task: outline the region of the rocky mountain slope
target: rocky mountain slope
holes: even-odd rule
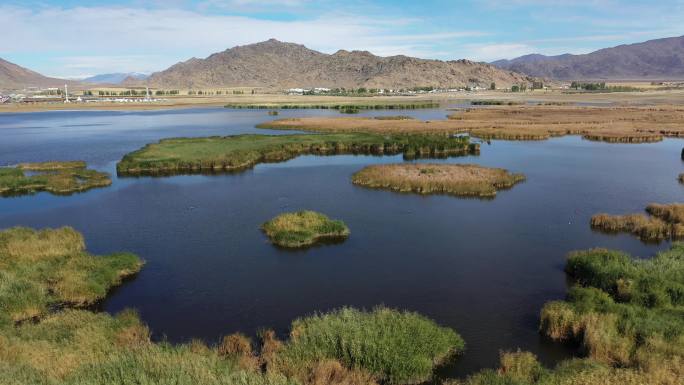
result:
[[[64,79],[50,78],[0,58],[0,90],[20,90],[29,87],[63,87],[65,84],[74,85],[79,83],[72,81],[65,81]]]
[[[530,76],[541,77],[563,80],[655,80],[684,79],[684,36],[645,41],[641,43],[626,45],[603,49],[588,54],[578,55],[567,54],[556,56],[547,56],[535,54],[523,56],[512,60],[502,60],[492,63],[500,68],[526,74]]]
[[[193,58],[187,61],[178,63],[163,71],[152,74],[146,82],[137,82],[138,85],[146,84],[157,87],[172,87],[197,88],[238,86],[280,88],[306,87],[385,88],[395,89],[427,86],[444,87],[455,87],[469,85],[478,85],[488,87],[493,81],[499,86],[507,86],[527,80],[525,76],[497,68],[491,65],[464,60],[452,61],[427,60],[403,56],[379,57],[365,51],[339,51],[333,54],[326,54],[309,49],[302,45],[282,42],[272,39],[264,42],[243,46],[238,46],[202,59]],[[137,83],[129,80],[129,84]]]

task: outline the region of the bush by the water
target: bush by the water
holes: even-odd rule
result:
[[[55,194],[67,195],[72,193],[85,191],[97,187],[105,187],[111,185],[111,180],[109,174],[93,170],[87,169],[85,162],[77,161],[70,161],[66,162],[54,162],[24,163],[14,167],[0,168],[0,196],[29,194],[41,191],[45,191]],[[27,171],[33,174],[27,175]]]

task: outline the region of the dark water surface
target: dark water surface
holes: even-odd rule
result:
[[[369,308],[380,304],[417,311],[459,331],[468,344],[466,353],[443,372],[458,376],[497,365],[499,351],[518,348],[534,352],[550,365],[573,354],[571,348],[544,340],[537,331],[539,310],[546,301],[563,298],[567,287],[563,269],[566,252],[598,246],[622,249],[645,258],[668,245],[645,245],[628,235],[610,236],[590,231],[589,217],[596,212],[622,213],[641,212],[648,203],[681,201],[683,190],[675,178],[684,168],[679,158],[682,142],[675,139],[653,144],[620,145],[585,141],[578,137],[565,137],[542,142],[498,142],[482,146],[481,156],[440,160],[436,162],[474,163],[526,173],[528,180],[490,201],[442,196],[423,197],[354,187],[349,176],[367,164],[401,162],[401,156],[304,156],[284,163],[261,165],[239,174],[181,176],[165,178],[114,178],[112,187],[62,198],[43,193],[32,196],[0,199],[0,226],[51,227],[69,225],[84,233],[90,251],[99,254],[130,250],[148,261],[139,276],[114,291],[102,306],[109,312],[135,307],[157,337],[179,342],[199,337],[213,343],[223,335],[238,331],[250,334],[269,326],[285,336],[293,318],[346,305]],[[269,119],[264,110],[199,109],[149,112],[58,112],[0,115],[0,165],[31,161],[83,159],[96,168],[114,172],[116,162],[126,153],[164,137],[270,133],[253,126]],[[296,252],[281,250],[269,244],[259,229],[260,224],[281,212],[310,208],[344,220],[353,233],[345,243]],[[445,110],[365,112],[374,115],[408,114],[424,119],[444,118]],[[338,115],[335,111],[289,110],[279,116]]]

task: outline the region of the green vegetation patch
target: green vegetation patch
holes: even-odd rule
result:
[[[587,358],[564,361],[552,370],[544,369],[531,352],[503,352],[499,370],[486,370],[454,384],[475,385],[548,385],[585,385],[604,384],[608,385],[679,384],[684,376],[684,244],[674,244],[670,250],[658,254],[651,259],[635,259],[622,252],[603,249],[596,249],[572,253],[568,258],[566,271],[577,283],[570,291],[566,301],[548,302],[541,311],[541,331],[554,340],[578,342],[586,352]]]
[[[0,319],[0,323],[17,322],[40,317],[48,313],[50,309],[66,305],[75,306],[85,306],[90,305],[103,298],[111,287],[119,284],[122,279],[139,271],[143,262],[134,255],[124,253],[98,257],[86,253],[83,236],[70,227],[37,231],[32,229],[17,227],[0,232]]]
[[[684,204],[674,203],[672,204],[651,204],[647,206],[646,210],[649,215],[641,214],[615,215],[611,215],[603,213],[594,215],[591,219],[591,226],[595,229],[610,233],[621,232],[627,232],[635,235],[645,242],[659,242],[666,239],[680,239],[684,238]]]
[[[309,362],[330,359],[337,360],[351,368],[363,369],[376,376],[379,380],[392,384],[418,383],[430,378],[435,365],[464,350],[465,344],[461,337],[451,329],[443,327],[416,313],[393,310],[380,307],[368,313],[349,308],[299,319],[293,322],[290,340],[286,343],[275,359],[275,366],[294,371]]]
[[[394,164],[369,166],[352,175],[352,183],[372,188],[386,189],[401,192],[408,192],[422,194],[443,194],[487,198],[491,198],[495,196],[498,190],[510,188],[516,184],[525,180],[525,176],[521,174],[513,174],[503,169],[464,164]]]
[[[291,248],[296,248],[309,246],[317,242],[327,240],[339,240],[347,238],[350,233],[349,229],[341,220],[332,220],[323,214],[311,211],[300,211],[292,213],[284,213],[263,224],[262,228],[273,243],[279,246]]]
[[[120,175],[191,173],[241,170],[263,162],[276,162],[288,160],[303,154],[328,155],[343,154],[396,154],[403,153],[406,158],[425,157],[442,157],[464,155],[479,152],[479,145],[470,143],[468,138],[439,135],[384,135],[360,133],[345,134],[254,135],[243,135],[220,137],[164,139],[157,143],[147,145],[141,149],[126,155],[117,165],[117,170]]]
[[[109,174],[93,170],[86,169],[85,161],[69,161],[67,162],[55,162],[23,163],[15,167],[7,168],[0,168],[0,196],[8,196],[28,194],[44,191],[59,195],[66,195],[99,187],[105,187],[111,185],[111,180]]]

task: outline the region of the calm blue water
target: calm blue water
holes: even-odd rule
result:
[[[542,142],[496,142],[482,146],[482,155],[433,162],[474,163],[525,173],[528,180],[490,201],[442,196],[426,197],[371,190],[351,185],[349,176],[368,164],[402,162],[401,156],[304,156],[284,163],[261,165],[239,174],[207,176],[199,175],[158,178],[116,178],[111,187],[65,197],[46,194],[0,199],[0,228],[20,225],[36,227],[72,226],[85,234],[89,250],[99,254],[130,250],[148,261],[140,275],[115,291],[101,306],[112,313],[130,307],[136,308],[157,337],[179,342],[199,337],[213,343],[223,335],[239,331],[252,335],[261,327],[272,327],[284,336],[293,318],[346,305],[367,308],[381,304],[417,311],[457,330],[467,340],[467,352],[444,372],[456,376],[497,365],[500,349],[533,350],[548,365],[572,355],[571,348],[544,340],[537,331],[539,310],[546,301],[563,298],[567,287],[563,270],[565,255],[571,250],[598,247],[619,248],[645,258],[669,245],[646,245],[627,235],[611,236],[590,231],[588,220],[595,212],[624,213],[641,211],[649,202],[680,202],[684,191],[675,178],[684,168],[679,156],[684,142],[670,139],[656,144],[620,145],[585,141],[578,137],[565,137]],[[114,173],[116,162],[126,153],[165,137],[274,133],[253,126],[269,119],[265,110],[228,110],[223,108],[146,112],[59,112],[0,115],[0,165],[31,161],[82,159],[94,167]],[[313,209],[344,220],[353,233],[346,243],[294,252],[278,249],[269,244],[258,228],[263,222],[284,211]],[[424,119],[444,118],[446,110],[372,111],[361,115],[408,114]],[[336,111],[286,110],[279,117],[314,115],[339,115]]]

